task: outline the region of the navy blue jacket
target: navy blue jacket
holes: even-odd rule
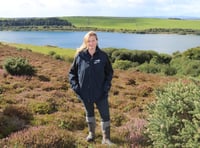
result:
[[[113,71],[112,66],[110,62],[106,53],[97,47],[95,52],[93,56],[89,54],[88,50],[82,51],[76,56],[71,66],[69,73],[69,81],[72,89],[73,89],[80,99],[84,100],[82,101],[95,102],[99,100],[99,99],[103,99],[107,96],[111,86],[111,82],[113,74]]]

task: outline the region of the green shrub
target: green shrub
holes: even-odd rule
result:
[[[20,48],[17,48],[17,51],[22,51],[24,49]]]
[[[114,59],[112,59],[112,53],[118,49],[115,48],[102,48],[104,52],[105,51],[108,56],[110,61],[113,63],[114,61]]]
[[[58,126],[61,128],[66,129],[71,131],[76,130],[83,130],[86,126],[85,118],[83,116],[79,116],[77,115],[76,117],[69,115],[69,117],[64,119],[58,120]]]
[[[162,71],[164,74],[169,76],[170,75],[171,76],[176,74],[177,72],[176,68],[169,66],[164,66],[163,70]]]
[[[157,55],[153,57],[150,61],[150,63],[159,64],[169,64],[172,58],[170,55],[166,54],[159,54],[161,55]]]
[[[184,69],[183,74],[195,77],[198,77],[200,74],[200,61],[198,60],[192,60],[188,62],[184,67]]]
[[[61,60],[64,61],[64,57],[62,57],[62,56],[58,54],[55,54],[54,53],[53,58],[57,60]]]
[[[51,102],[34,102],[30,104],[29,105],[30,109],[35,113],[42,114],[49,114],[54,112],[58,110],[55,108],[55,104]]]
[[[178,56],[180,55],[176,56],[170,61],[170,65],[171,67],[175,67],[177,71],[178,76],[179,75],[183,75],[183,73],[185,69],[185,65],[189,62],[192,61],[182,56]]]
[[[118,69],[126,70],[132,67],[132,62],[127,60],[116,60],[113,64],[113,68]]]
[[[124,115],[122,114],[114,114],[112,118],[112,121],[114,125],[115,126],[119,127],[120,126],[124,123],[122,122],[125,122],[126,119]]]
[[[33,116],[28,110],[25,106],[20,105],[10,105],[6,106],[2,113],[4,114],[0,115],[0,131],[1,135],[0,138],[7,136],[13,132],[23,129],[25,126],[25,124],[29,123],[29,122],[33,117]]]
[[[36,71],[34,68],[34,67],[29,64],[27,59],[18,57],[10,57],[12,58],[8,58],[4,61],[4,65],[3,66],[6,71],[12,75],[34,75]]]
[[[20,119],[26,120],[26,122],[27,122],[33,118],[33,116],[31,112],[30,112],[26,106],[20,105],[9,105],[3,110],[3,114],[9,116],[14,116],[19,118]]]
[[[4,89],[1,85],[0,87],[0,93],[1,95],[4,91]]]
[[[157,52],[149,50],[145,51],[147,50],[133,50],[131,56],[132,56],[132,60],[133,62],[137,62],[141,64],[145,63],[145,62],[149,63],[152,58],[156,56],[160,56],[159,55]]]
[[[200,72],[200,60],[192,60],[185,57],[179,57],[172,59],[171,64],[170,62],[171,67],[175,67],[177,71],[177,74],[181,75],[185,75],[194,77],[198,77]]]
[[[74,59],[74,57],[71,57],[69,56],[65,58],[65,61],[69,63],[72,63]]]
[[[122,49],[121,50],[117,50],[113,52],[112,53],[112,58],[114,61],[117,60],[129,60],[130,62],[131,58],[131,51],[130,50]]]
[[[172,56],[167,54],[160,54],[158,57],[158,63],[163,64],[169,64],[172,59]]]
[[[54,51],[49,51],[49,53],[47,54],[52,56],[56,54],[56,52]]]
[[[0,147],[9,147],[30,148],[28,147],[35,148],[75,148],[75,139],[71,133],[62,129],[60,129],[54,126],[40,126],[38,127],[32,127],[19,132],[13,134],[7,138],[0,141]]]
[[[18,117],[14,116],[9,116],[1,114],[0,115],[0,138],[3,138],[9,135],[13,132],[19,131],[20,130],[24,128],[25,126],[25,122],[24,120],[20,120]]]
[[[200,143],[200,136],[199,132],[200,126],[200,88],[197,84],[190,82],[182,82],[178,82],[170,83],[162,90],[157,90],[156,95],[157,100],[148,107],[149,114],[147,128],[146,132],[148,136],[151,140],[154,147],[171,147],[175,148],[186,147],[198,147]]]
[[[115,50],[112,52],[111,59],[112,62],[116,60],[127,60],[132,62],[136,62],[140,64],[147,62],[149,62],[150,61],[152,57],[157,56],[158,56],[158,53],[154,51],[148,50],[150,51],[134,50],[121,49],[119,50]]]
[[[161,54],[159,55],[160,63],[163,64],[169,64],[172,59],[172,56],[167,54]]]
[[[148,73],[158,73],[162,70],[161,69],[158,65],[152,63],[148,64],[150,63],[145,63],[137,67],[139,71],[145,72]]]
[[[50,78],[46,76],[42,75],[38,75],[39,80],[45,82],[49,82],[50,80]]]
[[[190,59],[195,60],[200,60],[200,47],[195,47],[197,48],[192,48],[187,50],[184,52],[183,53],[184,56]]]

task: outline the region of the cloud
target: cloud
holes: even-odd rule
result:
[[[126,16],[130,17],[139,16],[179,16],[183,15],[188,16],[199,16],[200,12],[200,1],[194,0],[6,0],[1,2],[0,9],[0,17],[39,17],[62,16]]]

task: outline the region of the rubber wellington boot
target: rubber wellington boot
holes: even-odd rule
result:
[[[102,131],[103,139],[102,140],[102,144],[113,145],[115,144],[112,142],[111,143],[110,136],[110,121],[106,121],[108,122],[101,122]]]
[[[86,119],[87,120],[89,133],[87,137],[86,138],[87,141],[90,142],[95,140],[95,129],[96,125],[95,118],[94,117],[91,117]]]

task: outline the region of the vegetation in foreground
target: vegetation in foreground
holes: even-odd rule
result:
[[[54,54],[46,55],[34,52],[30,50],[12,47],[4,44],[0,44],[0,139],[0,146],[3,147],[60,147],[107,147],[101,144],[100,118],[97,112],[97,138],[95,142],[91,143],[84,142],[87,134],[87,127],[83,107],[69,86],[67,75],[69,70],[70,62],[62,59],[53,57]],[[195,147],[200,143],[199,130],[199,81],[186,79],[181,81],[176,77],[143,73],[133,69],[125,70],[115,69],[110,95],[111,123],[112,123],[111,136],[112,141],[117,145],[113,147],[182,147],[186,145],[189,147]],[[187,54],[191,57],[195,58],[197,54]],[[16,71],[10,74],[10,69]],[[20,68],[23,73],[18,73]],[[169,82],[173,83],[166,87]]]
[[[113,48],[103,48],[103,49],[108,55],[115,69],[128,70],[132,69],[147,73],[159,74],[169,76],[177,76],[186,77],[184,76],[198,78],[200,77],[200,68],[199,66],[200,62],[200,47],[196,47],[188,49],[182,53],[178,51],[177,51],[171,54],[173,55],[163,53],[159,53],[155,51],[151,50],[133,50]],[[52,56],[55,59],[61,60],[72,63],[74,57],[75,51],[74,49],[66,49],[53,46],[39,46],[24,44],[7,43],[3,43],[1,44],[12,46],[17,48],[17,50],[29,50],[34,52],[43,53],[43,54]]]
[[[69,86],[67,75],[69,69],[70,63],[65,61],[55,59],[51,56],[38,53],[27,50],[19,50],[13,47],[1,44],[0,47],[0,118],[0,138],[1,136],[0,145],[5,145],[19,147],[25,147],[29,145],[32,145],[36,147],[54,147],[56,143],[63,145],[59,147],[67,147],[64,145],[75,143],[71,146],[78,147],[105,147],[99,143],[101,143],[100,119],[97,112],[97,139],[95,143],[85,143],[85,137],[87,134],[87,126],[85,122],[85,116],[83,107]],[[154,90],[164,85],[165,83],[176,80],[176,78],[143,73],[132,70],[128,71],[119,70],[115,70],[110,97],[111,121],[112,125],[111,134],[112,139],[118,147],[130,147],[130,145],[145,145],[141,132],[142,128],[146,121],[146,105],[154,100]],[[26,58],[29,64],[33,66],[37,71],[34,76],[25,76],[12,75],[6,72],[3,66],[6,58],[17,57]],[[137,130],[134,129],[139,126],[142,127]],[[136,137],[142,140],[135,140]]]
[[[148,118],[147,133],[152,142],[153,147],[164,147],[183,148],[181,147],[194,148],[199,147],[200,143],[200,134],[199,130],[200,126],[200,99],[199,101],[200,95],[200,83],[184,81],[180,82],[172,83],[163,88],[156,92],[156,102],[152,103],[149,108],[149,112],[150,114]]]

